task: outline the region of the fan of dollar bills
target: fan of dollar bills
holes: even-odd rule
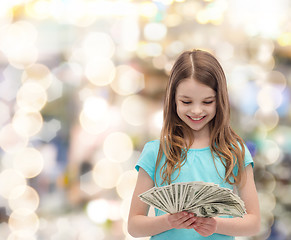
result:
[[[227,188],[223,188],[216,184],[203,182],[186,182],[182,183],[174,183],[166,186],[158,187],[154,187],[139,195],[140,199],[146,203],[168,213],[176,213],[182,211],[192,212],[199,217],[212,217],[226,215],[237,217],[242,217],[246,212],[243,202],[238,195],[234,194],[233,191]]]

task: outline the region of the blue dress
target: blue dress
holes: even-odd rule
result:
[[[211,182],[223,187],[233,190],[233,185],[223,181],[225,174],[225,168],[219,159],[215,159],[215,166],[212,157],[210,147],[199,149],[189,149],[186,162],[181,168],[180,175],[176,178],[178,171],[174,172],[172,176],[173,182],[187,182],[196,181]],[[235,237],[218,234],[214,234],[207,237],[200,236],[194,229],[172,229],[151,237],[151,240],[202,240],[206,239],[217,240],[233,240]],[[155,168],[159,147],[159,140],[156,140],[146,143],[137,163],[135,167],[138,172],[140,167],[144,169],[154,181]],[[161,168],[165,161],[165,156],[163,156],[157,170],[156,178],[158,186],[161,186],[162,180],[159,173]],[[245,166],[252,164],[253,167],[253,158],[245,145]],[[158,216],[165,214],[165,212],[155,208],[155,215]],[[233,172],[237,172],[236,168]]]

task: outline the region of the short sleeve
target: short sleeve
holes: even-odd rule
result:
[[[245,151],[244,166],[246,167],[250,164],[251,164],[253,168],[254,166],[254,162],[250,152],[247,146],[245,144]]]
[[[137,163],[135,167],[136,170],[139,171],[140,167],[144,169],[149,175],[152,179],[154,181],[155,166],[158,154],[159,145],[159,141],[158,140],[154,140],[156,141],[153,141],[146,143],[139,158]]]

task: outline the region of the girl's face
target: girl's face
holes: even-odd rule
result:
[[[194,135],[204,133],[209,133],[209,122],[215,117],[216,111],[216,92],[211,88],[194,80],[189,78],[184,80],[178,85],[175,98],[177,109],[177,114],[183,122],[187,124],[193,131]]]

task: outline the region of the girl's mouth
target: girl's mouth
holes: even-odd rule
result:
[[[197,122],[202,120],[207,116],[197,117],[192,117],[188,116],[188,118],[189,118],[193,121]]]

